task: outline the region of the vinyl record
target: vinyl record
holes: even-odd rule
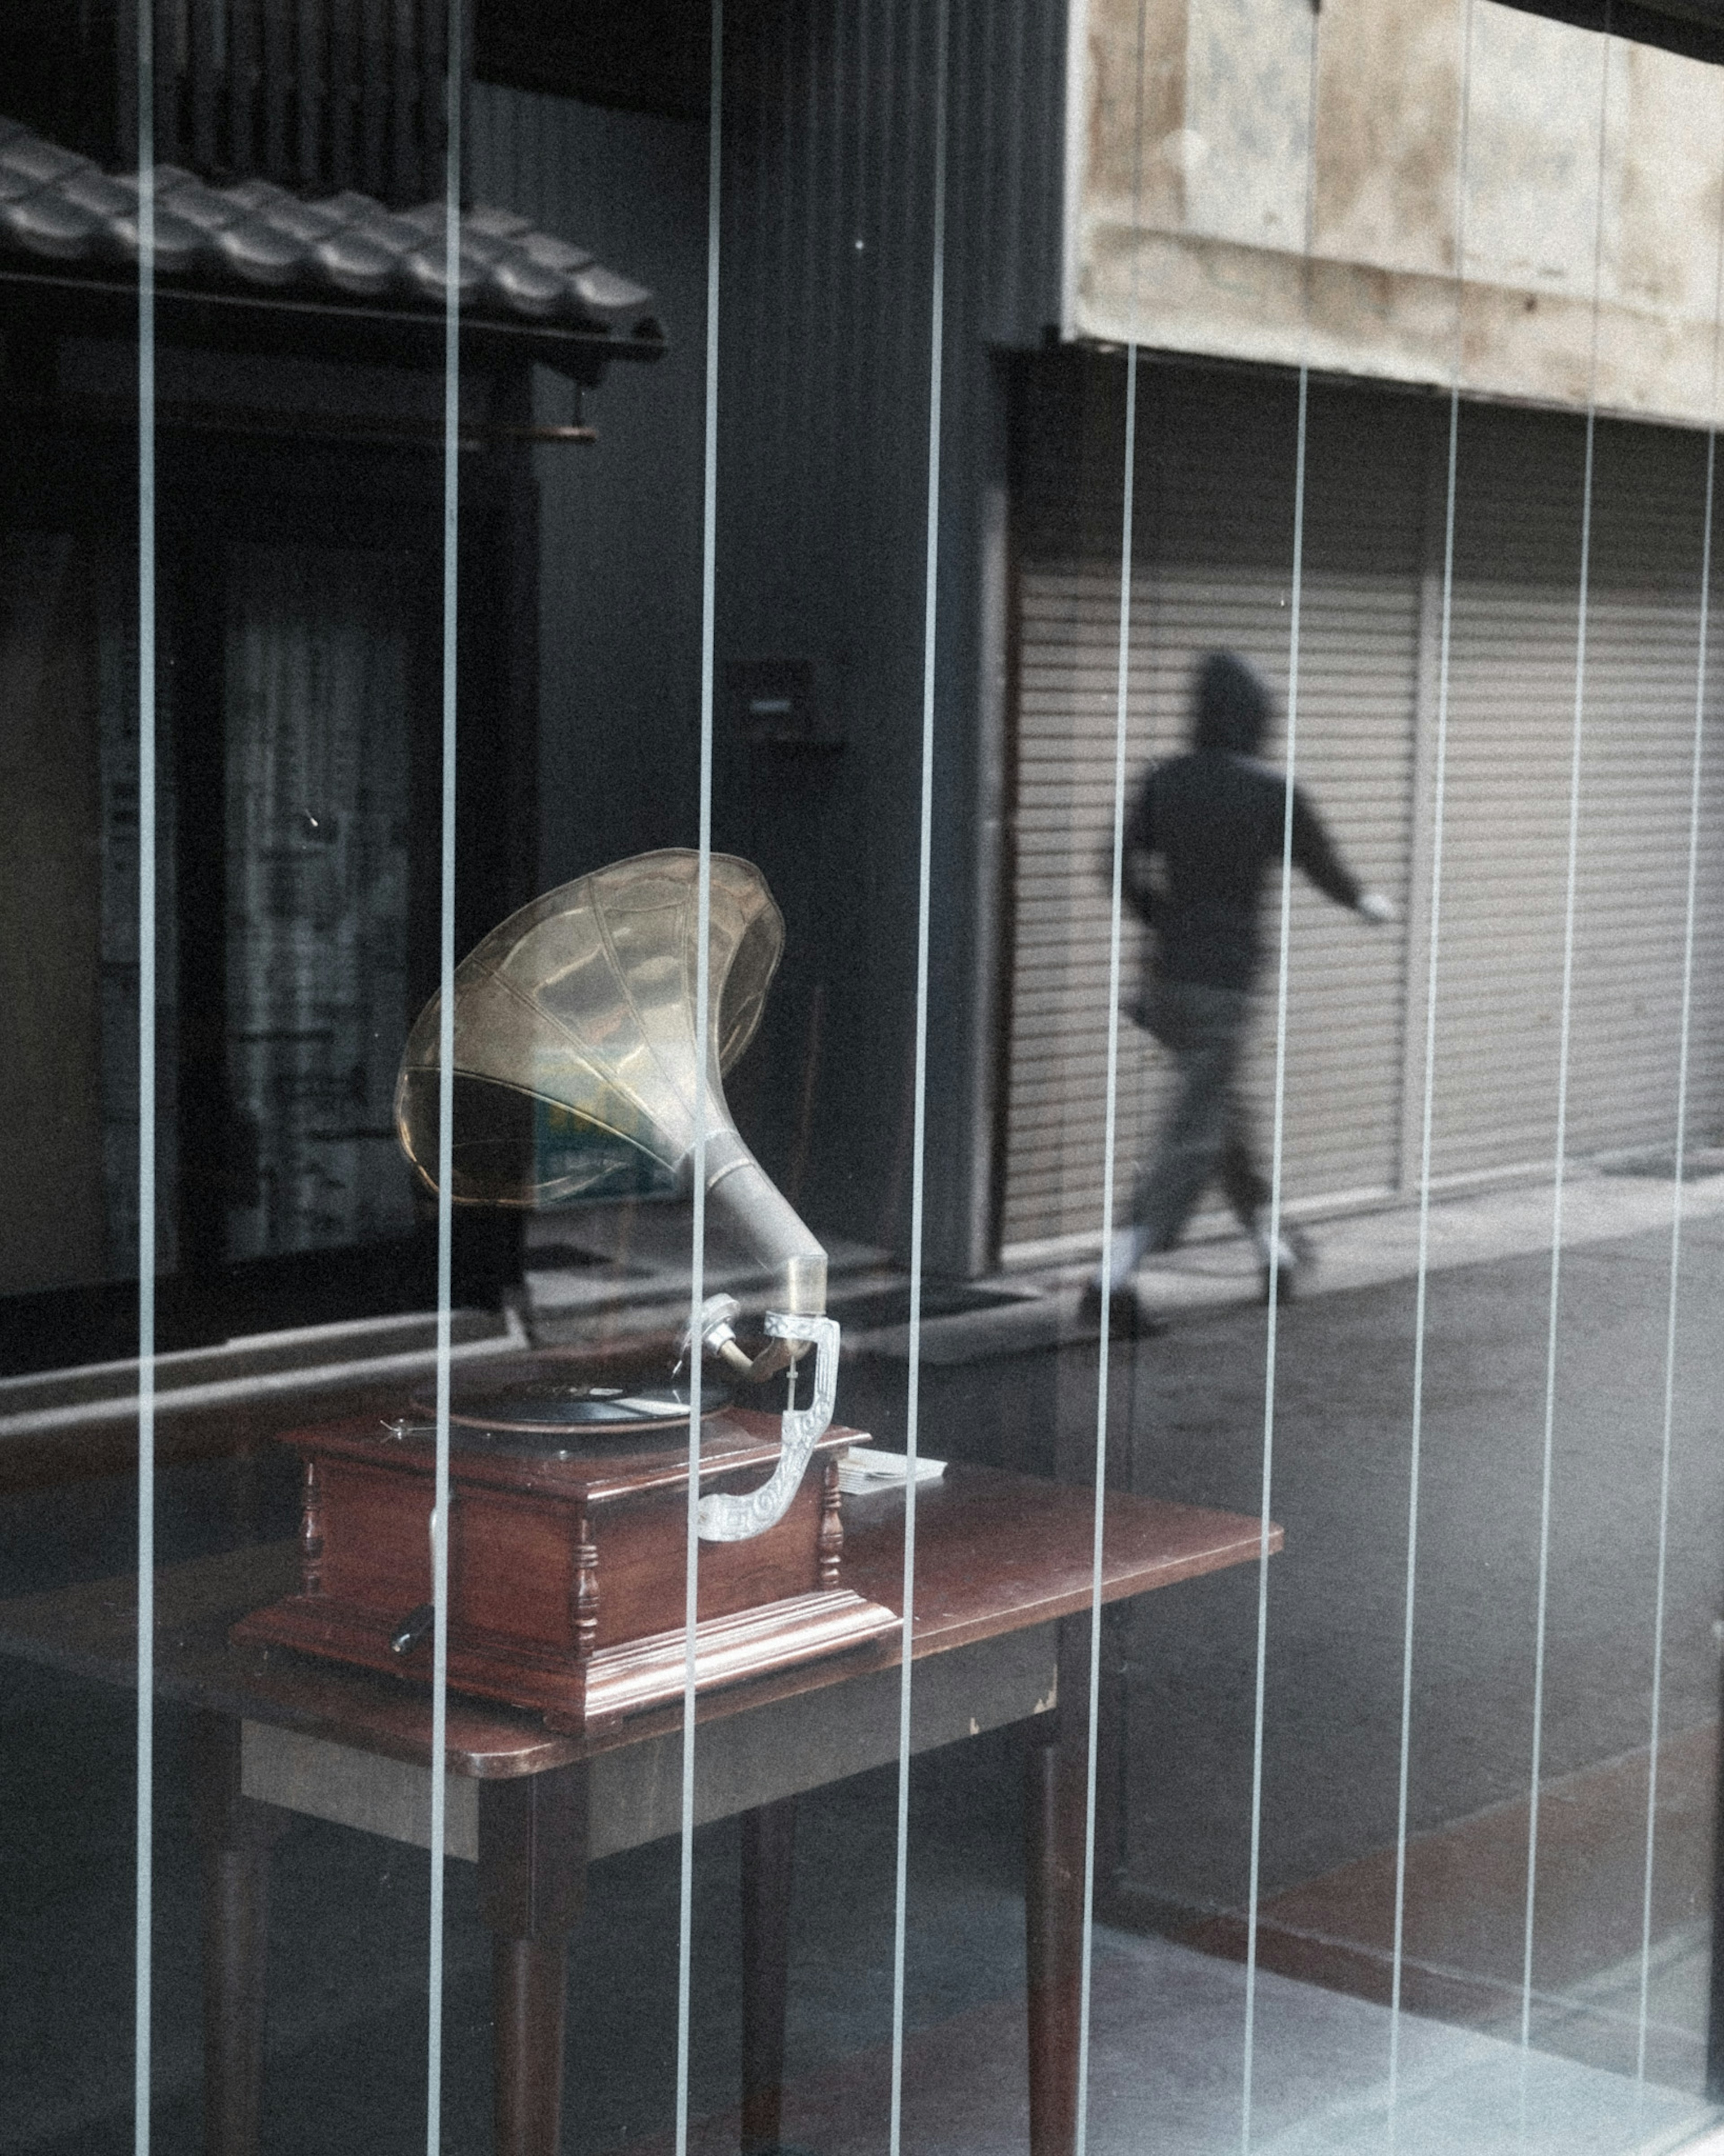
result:
[[[630,1389],[548,1379],[477,1395],[451,1409],[450,1422],[464,1429],[492,1431],[500,1435],[540,1435],[564,1438],[687,1427],[690,1394],[685,1383],[670,1383]],[[728,1394],[708,1381],[702,1387],[702,1415],[717,1412],[728,1403]],[[414,1401],[415,1409],[434,1414],[434,1398]]]
[[[674,1373],[670,1353],[618,1352],[595,1354],[546,1352],[459,1371],[454,1379],[450,1407],[450,1424],[465,1433],[482,1433],[508,1440],[537,1436],[570,1444],[686,1429],[690,1402],[686,1372]],[[702,1419],[729,1405],[731,1392],[709,1371],[702,1379]],[[428,1386],[413,1398],[413,1411],[428,1419],[435,1419],[435,1393]]]

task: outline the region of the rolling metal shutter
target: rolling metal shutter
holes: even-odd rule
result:
[[[1296,882],[1289,987],[1285,1188],[1295,1205],[1367,1202],[1411,1187],[1419,1168],[1441,584],[1443,409],[1382,393],[1314,387],[1310,409],[1296,769],[1356,874],[1396,900],[1402,924],[1376,932]],[[1451,664],[1433,1171],[1441,1179],[1549,1163],[1554,1142],[1583,434],[1578,420],[1472,408],[1463,413]],[[1013,950],[1000,1242],[1008,1262],[1089,1246],[1100,1225],[1109,907],[1101,871],[1111,827],[1118,601],[1118,443],[1077,448],[1049,424],[1019,491]],[[1569,1111],[1571,1155],[1670,1142],[1673,1126],[1705,443],[1665,430],[1601,425],[1598,435]],[[1161,367],[1142,373],[1128,704],[1129,773],[1183,745],[1188,677],[1199,654],[1224,645],[1249,654],[1286,697],[1296,408],[1290,384],[1270,377]],[[1694,1070],[1696,1138],[1719,1122],[1724,1042],[1716,981],[1724,916],[1718,788],[1709,785],[1704,817]],[[1118,1199],[1123,1203],[1166,1096],[1164,1059],[1129,1024],[1121,1032]],[[1274,963],[1265,965],[1249,1082],[1266,1159],[1273,1088]],[[1125,993],[1137,979],[1139,932],[1129,929]],[[1264,925],[1274,953],[1275,892]]]
[[[1481,408],[1463,413],[1458,494],[1444,876],[1439,963],[1434,1173],[1455,1177],[1554,1161],[1568,870],[1584,446],[1581,423],[1547,415]],[[1704,499],[1705,439],[1652,428],[1602,424],[1597,432],[1580,768],[1568,1151],[1577,1158],[1672,1143],[1677,1077]],[[1716,1132],[1721,1101],[1720,931],[1724,931],[1724,861],[1720,859],[1720,763],[1703,773],[1691,1109],[1696,1140]]]

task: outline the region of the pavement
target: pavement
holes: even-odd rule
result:
[[[1665,1735],[1716,1721],[1724,1581],[1724,1487],[1716,1448],[1724,1358],[1715,1316],[1724,1292],[1724,1173],[1688,1181],[1586,1170],[1568,1178],[1553,1326],[1549,1185],[1455,1196],[1430,1208],[1421,1318],[1416,1208],[1327,1221],[1314,1229],[1318,1262],[1277,1318],[1273,1383],[1254,1255],[1239,1238],[1201,1242],[1139,1273],[1142,1301],[1172,1319],[1158,1337],[1113,1346],[1106,1419],[1111,1473],[1143,1491],[1256,1514],[1265,1499],[1287,1537],[1267,1580],[1261,1890],[1275,1892],[1396,1842],[1409,1588],[1412,1599],[1408,1813],[1410,1830],[1429,1831],[1526,1793],[1536,1741],[1542,1778],[1561,1777],[1648,1744],[1655,1662]],[[1132,1868],[1146,1896],[1198,1911],[1236,1908],[1246,1892],[1254,1769],[1258,1583],[1244,1568],[1137,1604],[1124,1638],[1124,1683],[1145,1739],[1128,1766]],[[1071,1270],[1015,1283],[1037,1291],[1022,1308],[940,1322],[929,1330],[962,1339],[923,1358],[922,1445],[1066,1475],[1094,1472],[1097,1350],[1079,1325]],[[839,1404],[885,1445],[902,1441],[904,1368],[894,1339],[863,1343]],[[1671,1329],[1671,1227],[1680,1196],[1680,1287]]]
[[[1418,1204],[1408,1202],[1327,1219],[1304,1215],[1317,1259],[1298,1284],[1300,1296],[1328,1294],[1416,1276],[1423,1262],[1428,1272],[1446,1271],[1511,1257],[1547,1255],[1557,1235],[1565,1251],[1659,1230],[1669,1237],[1679,1194],[1683,1220],[1692,1224],[1724,1216],[1724,1172],[1710,1153],[1701,1156],[1707,1171],[1680,1183],[1658,1163],[1603,1167],[1589,1162],[1570,1166],[1559,1195],[1553,1181],[1526,1182],[1438,1195],[1423,1218]],[[1140,1268],[1139,1288],[1147,1307],[1167,1313],[1215,1308],[1256,1300],[1261,1291],[1256,1255],[1243,1238],[1213,1225],[1209,1234]]]
[[[1410,1200],[1336,1214],[1305,1208],[1296,1214],[1315,1257],[1298,1275],[1295,1293],[1301,1300],[1516,1257],[1547,1255],[1557,1235],[1557,1192],[1552,1181],[1515,1183],[1437,1195],[1424,1212]],[[1076,1301],[1097,1260],[1085,1257],[1006,1270],[972,1285],[999,1298],[993,1307],[936,1320],[924,1332],[922,1359],[942,1363],[1065,1343],[1083,1332]],[[1701,1156],[1706,1171],[1678,1184],[1670,1173],[1583,1162],[1569,1168],[1561,1191],[1560,1247],[1567,1251],[1653,1231],[1669,1238],[1678,1189],[1683,1220],[1692,1226],[1724,1215],[1724,1162],[1711,1153]],[[1202,1216],[1178,1250],[1145,1259],[1130,1282],[1143,1310],[1153,1318],[1175,1319],[1261,1302],[1261,1267],[1255,1248],[1224,1216]],[[851,1352],[904,1359],[909,1348],[907,1327],[872,1329],[850,1340]]]
[[[1102,2156],[1167,2150],[1185,2156],[1698,2156],[1719,2115],[1705,2100],[1404,2015],[1268,1974],[1249,1985],[1244,1971],[1170,1943],[1101,1928],[1097,1933],[1090,2015],[1085,2147]],[[949,2156],[1015,2156],[1028,2145],[1028,2108],[1020,2072],[999,2071],[1016,2047],[1020,1999],[978,2008],[911,2037],[906,2046],[902,2146]],[[887,2142],[890,2054],[883,2046],[791,2084],[783,2120],[788,2140],[827,2156],[871,2156]],[[690,2138],[690,2156],[731,2156],[740,2119],[730,2111],[700,2122]],[[671,2156],[672,2140],[662,2135],[631,2145],[625,2156]],[[1249,1994],[1249,2122],[1246,2121],[1247,1991]]]
[[[1120,1627],[1111,1676],[1123,1717],[1115,1902],[1162,1933],[1221,1935],[1257,1892],[1285,1931],[1279,1967],[1387,1998],[1388,1925],[1404,1804],[1411,1898],[1407,1994],[1477,2035],[1518,2038],[1524,1999],[1534,2051],[1635,2078],[1639,2056],[1653,2081],[1697,2095],[1704,2079],[1724,1528],[1716,1412],[1724,1378],[1716,1314],[1724,1290],[1724,1180],[1708,1162],[1695,1179],[1583,1168],[1567,1179],[1554,1306],[1550,1184],[1451,1195],[1432,1205],[1422,1240],[1414,1207],[1316,1223],[1317,1263],[1277,1316],[1273,1375],[1254,1254],[1242,1240],[1216,1235],[1139,1272],[1142,1301],[1170,1322],[1155,1338],[1113,1344],[1105,1414],[1111,1476],[1145,1492],[1257,1514],[1265,1498],[1287,1541],[1261,1583],[1251,1567],[1144,1599]],[[1067,1475],[1094,1473],[1098,1351],[1075,1316],[1080,1270],[998,1281],[1032,1292],[1024,1306],[941,1322],[922,1360],[921,1444]],[[840,1405],[887,1444],[903,1440],[902,1335],[861,1342]],[[1647,1961],[1639,1953],[1644,1870],[1657,1871]],[[1664,1776],[1648,1806],[1655,1708]],[[1672,1229],[1680,1197],[1680,1291],[1672,1306]],[[1672,1771],[1677,1754],[1707,1761],[1701,1775]]]
[[[1240,1910],[1251,1883],[1310,1926],[1337,1882],[1393,1872],[1406,1728],[1406,1823],[1443,1886],[1444,1957],[1487,1942],[1497,1989],[1528,1897],[1525,1837],[1537,1766],[1544,1850],[1535,1882],[1533,2045],[1520,2046],[1512,2000],[1490,2028],[1403,2016],[1393,2133],[1398,2151],[1674,2150],[1708,2127],[1691,2066],[1710,1961],[1708,1881],[1692,1862],[1663,1900],[1644,1996],[1688,2047],[1653,2046],[1649,2080],[1623,2068],[1621,2033],[1644,1993],[1638,1953],[1605,1938],[1588,1965],[1557,1889],[1557,1813],[1605,1819],[1614,1848],[1640,1849],[1655,1684],[1663,1740],[1696,1747],[1718,1714],[1717,1615],[1724,1604],[1724,1478],[1718,1471],[1724,1176],[1683,1184],[1682,1286],[1669,1371],[1672,1179],[1586,1173],[1567,1190],[1552,1389],[1549,1188],[1470,1194],[1432,1209],[1414,1478],[1417,1226],[1403,1211],[1321,1224],[1319,1270],[1278,1317],[1274,1380],[1248,1251],[1201,1241],[1143,1283],[1174,1322],[1161,1337],[1114,1351],[1106,1424],[1113,1473],[1146,1491],[1256,1512],[1265,1483],[1288,1543],[1261,1585],[1252,1567],[1147,1597],[1121,1629],[1111,1673],[1124,1714],[1116,1896],[1162,1933]],[[95,2156],[130,2147],[133,1715],[126,1701],[37,1671],[0,1671],[0,2150]],[[422,2148],[426,1864],[414,1853],[306,1820],[279,1853],[265,2149]],[[1017,1763],[1008,1743],[987,1738],[916,1763],[911,1810],[906,2143],[957,2156],[1022,2149],[1021,1939]],[[806,1805],[798,1857],[790,2074],[820,2156],[881,2145],[880,2058],[890,2047],[896,1778],[888,1770],[823,1793]],[[1096,1971],[1093,2148],[1239,2147],[1244,1971],[1223,1953],[1102,1928]],[[571,2145],[589,2152],[652,2144],[675,2112],[676,1847],[661,1843],[600,1867],[576,1955]],[[972,1334],[923,1364],[921,1428],[927,1450],[1074,1475],[1093,1467],[1098,1348],[1075,1323],[1070,1272],[990,1284],[1009,1303],[932,1320]],[[1389,2016],[1381,2003],[1260,1967],[1255,1991],[1254,2148],[1297,2156],[1388,2147]],[[198,2146],[197,1921],[178,1721],[158,1717],[155,2147],[160,2156]],[[697,1836],[691,2107],[716,2148],[734,2099],[739,2002],[734,1831]],[[127,1568],[131,1488],[115,1478],[0,1499],[0,1569],[15,1591]],[[158,1534],[163,1561],[291,1529],[292,1473],[211,1461],[163,1472]],[[487,2133],[485,1953],[466,1866],[450,1868],[447,2148],[479,2150]],[[887,1445],[903,1441],[906,1372],[876,1325],[842,1375],[839,1412]],[[859,1295],[883,1286],[876,1255],[863,1252],[844,1277]],[[1672,1774],[1651,1824],[1676,1849]],[[1583,1921],[1598,1871],[1578,1864]],[[1259,1616],[1265,1643],[1259,1747]]]
[[[1121,2156],[1167,2148],[1183,2156],[1674,2156],[1719,2123],[1718,2109],[1691,2091],[1412,2015],[1260,1969],[1249,1988],[1252,2133],[1244,2138],[1248,1979],[1238,1964],[1101,1924],[1095,1930],[1087,2146]],[[136,2145],[131,2110],[130,1718],[124,1702],[32,1674],[6,1704],[65,1738],[66,1780],[53,1791],[24,1778],[18,1748],[2,1781],[11,1865],[25,1866],[0,1914],[0,1999],[9,2039],[0,2057],[0,2148],[30,2156],[127,2156]],[[424,2148],[426,1860],[418,1853],[310,1820],[295,1821],[276,1855],[262,2156],[331,2148],[407,2156]],[[1021,1903],[1016,1872],[1016,1756],[997,1738],[919,1759],[912,1776],[902,2148],[931,2156],[1021,2156],[1027,2145]],[[875,2156],[889,2138],[895,1776],[890,1768],[819,1794],[804,1804],[796,1860],[786,2139],[817,2156]],[[677,1847],[664,1842],[598,1866],[572,1956],[567,2148],[590,2156],[670,2156],[676,2087]],[[161,1720],[155,1912],[153,2156],[194,2156],[199,2147],[197,1897],[178,1717]],[[723,1823],[695,1836],[690,2150],[723,2156],[736,2148],[740,1973],[735,1828]],[[453,2156],[480,2156],[490,2145],[488,1954],[468,1865],[449,1866],[442,2146]]]

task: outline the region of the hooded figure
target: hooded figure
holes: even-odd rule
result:
[[[1234,653],[1219,652],[1208,654],[1198,668],[1193,687],[1191,745],[1193,752],[1255,756],[1260,747],[1272,714],[1270,694],[1258,671]]]
[[[1284,773],[1256,760],[1274,711],[1270,690],[1257,670],[1235,653],[1215,652],[1202,660],[1193,677],[1190,750],[1147,772],[1124,832],[1126,902],[1152,931],[1143,983],[1131,1016],[1172,1055],[1179,1073],[1176,1095],[1152,1157],[1137,1180],[1130,1224],[1117,1231],[1109,1261],[1085,1290],[1085,1309],[1099,1318],[1104,1292],[1111,1295],[1110,1319],[1120,1330],[1145,1330],[1129,1278],[1143,1254],[1173,1248],[1207,1184],[1214,1178],[1260,1250],[1266,1294],[1289,1295],[1306,1254],[1301,1237],[1269,1234],[1269,1187],[1252,1158],[1248,1119],[1237,1083],[1249,1017],[1249,990],[1261,963],[1260,902],[1267,871],[1280,865],[1290,837],[1291,863],[1330,897],[1375,924],[1393,917],[1388,901],[1364,891],[1337,855],[1316,812]]]

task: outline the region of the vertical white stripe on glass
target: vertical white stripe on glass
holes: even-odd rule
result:
[[[695,1120],[690,1318],[690,1465],[685,1529],[685,1645],[681,1760],[675,2127],[676,2156],[685,2156],[688,2138],[691,2015],[692,1898],[695,1820],[698,1534],[703,1367],[699,1319],[704,1293],[710,988],[710,924],[716,603],[716,548],[722,141],[723,3],[712,0],[710,23],[711,49],[703,495],[695,1040]]]
[[[139,1111],[137,1622],[135,1962],[135,2146],[138,2156],[147,2156],[150,2141],[153,1789],[153,1741],[156,1277],[156,891],[157,757],[156,695],[156,575],[154,18],[152,0],[138,0],[136,54],[139,172],[138,413],[139,975],[137,1024]]]
[[[1102,1575],[1109,1422],[1120,1022],[1123,923],[1123,871],[1130,672],[1138,367],[1139,250],[1133,250],[1128,294],[1116,661],[1107,1004],[1108,1016],[1103,1138],[1101,1292],[1101,1324],[1098,1353],[1085,1782],[1075,2156],[1085,2156],[1092,1997],[1095,1869],[1101,1650]],[[1140,0],[1137,13],[1133,99],[1131,228],[1137,229],[1142,213],[1143,105],[1147,0]]]
[[[1724,215],[1721,215],[1715,269],[1715,312],[1709,407],[1712,418],[1706,445],[1695,701],[1689,805],[1689,839],[1684,928],[1670,1250],[1663,1391],[1643,1892],[1640,1969],[1637,2014],[1636,2078],[1644,2082],[1646,2065],[1662,1697],[1676,1345],[1679,1315],[1685,1158],[1686,1150],[1701,807],[1711,616],[1710,602],[1717,441],[1716,419],[1720,382],[1721,329],[1724,329]]]
[[[1249,2156],[1253,2119],[1257,1953],[1260,1876],[1270,1549],[1276,1387],[1290,928],[1293,810],[1296,771],[1303,579],[1309,377],[1309,362],[1302,358],[1298,374],[1294,521],[1290,604],[1286,753],[1280,877],[1267,1291],[1267,1312],[1260,1522],[1241,2109],[1241,2148]],[[1313,228],[1321,14],[1313,9],[1309,63],[1302,308],[1306,342],[1309,336],[1311,264]]]
[[[1465,222],[1472,58],[1472,0],[1467,0],[1462,16],[1455,200],[1455,327],[1449,413],[1427,953],[1414,1358],[1412,1377],[1393,1937],[1388,2107],[1392,2147],[1397,2126],[1404,1946],[1413,1681],[1428,1309],[1430,1200],[1450,683],[1460,380],[1464,352]]]
[[[444,218],[445,273],[443,503],[442,739],[434,1508],[431,1527],[432,1598],[434,1604],[428,1989],[427,2156],[437,2156],[441,2147],[450,1393],[459,424],[459,261],[463,118],[459,57],[464,50],[460,0],[449,0]]]
[[[919,1432],[928,1009],[947,213],[949,0],[936,0],[928,408],[910,1252],[909,1353],[906,1385],[906,1463],[895,1887],[889,2156],[900,2156],[916,1505],[916,1466]]]
[[[1588,380],[1568,812],[1544,1412],[1542,1453],[1537,1585],[1520,2031],[1522,2051],[1522,2104],[1526,2099],[1526,2056],[1530,2050],[1552,1494],[1555,1419],[1572,1022],[1596,424],[1596,399],[1609,96],[1614,38],[1607,34],[1602,43],[1591,325]]]

